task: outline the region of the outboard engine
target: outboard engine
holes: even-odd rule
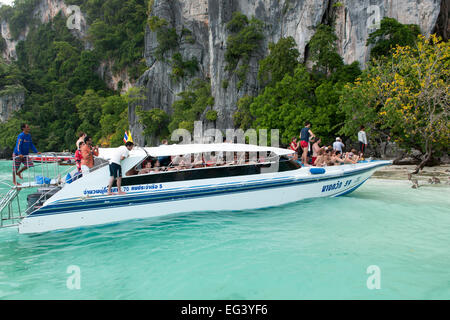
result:
[[[50,198],[60,190],[61,190],[61,187],[47,187],[43,188],[39,188],[37,192],[28,195],[27,198],[28,208],[32,207],[30,212],[31,212],[37,209],[42,206],[44,202]]]

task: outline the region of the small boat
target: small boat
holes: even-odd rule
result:
[[[75,158],[74,154],[68,153],[57,153],[53,154],[47,154],[43,155],[37,154],[29,155],[30,159],[34,162],[39,163],[57,163],[61,165],[75,165]]]
[[[122,189],[126,194],[118,194],[117,186],[113,186],[113,195],[107,195],[107,187],[109,179],[109,160],[115,149],[100,149],[98,160],[102,161],[89,173],[73,181],[62,182],[56,190],[32,209],[18,224],[19,233],[37,233],[56,230],[114,223],[120,221],[149,218],[187,212],[248,210],[276,206],[311,198],[341,196],[353,192],[372,176],[375,171],[381,167],[392,164],[392,161],[366,161],[361,163],[319,168],[313,167],[304,167],[292,157],[293,151],[285,149],[244,144],[224,143],[222,144],[185,144],[145,148],[135,147],[128,158],[122,161]]]

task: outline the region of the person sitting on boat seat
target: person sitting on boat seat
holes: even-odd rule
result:
[[[161,167],[160,161],[157,159],[154,164],[153,169],[151,173],[157,173],[165,170],[165,168],[163,167]]]
[[[235,164],[238,165],[244,165],[246,163],[246,159],[245,152],[237,152],[235,158]]]
[[[349,152],[347,153],[345,158],[344,159],[344,163],[347,164],[356,164],[359,160],[359,156],[357,155],[357,151],[354,149],[352,149],[351,152]]]
[[[224,158],[225,156],[223,152],[219,152],[217,156],[216,162],[216,166],[221,166],[225,165],[225,160]]]
[[[332,162],[333,162],[338,165],[340,164],[344,164],[345,162],[345,160],[341,158],[341,151],[337,150],[336,150],[332,157]]]
[[[214,155],[210,154],[209,158],[206,162],[206,166],[208,167],[212,167],[217,165],[217,157]]]
[[[198,153],[193,155],[192,167],[195,168],[203,168],[204,166],[204,161],[202,153]]]
[[[320,148],[317,152],[317,157],[314,163],[314,166],[319,167],[323,167],[326,163],[326,159],[325,152],[326,154],[325,148]]]
[[[134,143],[128,140],[125,145],[117,148],[115,152],[112,156],[111,161],[109,166],[110,176],[110,180],[108,186],[108,195],[112,195],[111,189],[115,179],[117,183],[118,194],[126,194],[121,190],[122,170],[121,165],[121,161],[129,157],[129,151],[133,150]]]
[[[139,175],[145,174],[152,173],[153,169],[152,168],[152,163],[149,161],[145,161],[141,170],[139,170]]]

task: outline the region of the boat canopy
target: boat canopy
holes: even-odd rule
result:
[[[217,152],[272,152],[280,156],[285,155],[293,154],[293,150],[271,147],[260,146],[248,144],[222,143],[220,144],[188,144],[166,145],[162,145],[158,147],[148,147],[144,148],[146,152],[150,155],[154,157],[165,156],[175,156],[180,155],[193,154]]]
[[[148,155],[153,157],[170,156],[217,152],[272,152],[279,156],[290,155],[295,152],[291,150],[273,147],[261,146],[247,144],[225,143],[219,144],[184,144],[162,145],[158,147],[135,147],[130,154],[131,157],[144,157]],[[106,159],[110,159],[112,154],[116,148],[99,148],[99,157]]]

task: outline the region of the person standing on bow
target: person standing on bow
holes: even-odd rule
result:
[[[18,135],[15,148],[13,152],[13,184],[17,185],[16,179],[16,175],[21,179],[23,179],[21,173],[29,168],[34,166],[33,161],[28,157],[30,148],[34,153],[41,154],[37,150],[32,141],[30,133],[30,127],[26,124],[22,124],[21,127],[22,132]],[[23,162],[24,165],[21,169],[20,167]]]
[[[314,133],[311,130],[311,124],[308,120],[305,124],[305,127],[301,129],[300,136],[300,148],[301,146],[303,152],[302,155],[302,162],[304,166],[308,166],[308,155],[309,143],[311,138],[315,137]]]
[[[126,141],[125,146],[121,146],[116,149],[110,160],[109,170],[110,172],[110,182],[109,180],[107,195],[112,195],[113,194],[111,190],[114,180],[118,180],[117,181],[118,194],[126,194],[121,189],[122,172],[121,161],[129,157],[129,151],[133,150],[134,144],[130,141]]]

